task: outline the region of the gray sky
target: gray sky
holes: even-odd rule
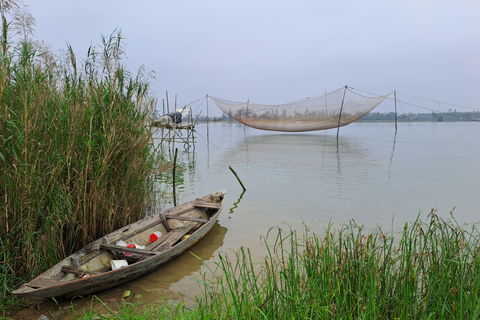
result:
[[[99,44],[101,34],[108,35],[118,26],[125,37],[129,70],[135,74],[141,64],[157,73],[153,87],[160,102],[168,89],[171,104],[176,93],[180,106],[209,95],[236,101],[251,101],[269,104],[280,104],[324,93],[348,85],[354,88],[379,95],[397,91],[400,100],[407,101],[403,93],[480,110],[480,0],[463,0],[341,1],[278,1],[245,0],[239,1],[147,0],[143,1],[97,0],[68,1],[64,0],[24,0],[36,21],[36,36],[52,46],[55,52],[66,48],[66,41],[71,44],[78,58],[83,60],[90,44]],[[469,110],[422,100],[411,102],[433,109],[457,108],[460,112]],[[430,112],[400,103],[401,112]],[[393,111],[393,102],[385,101],[375,111]],[[216,107],[209,101],[211,115]]]

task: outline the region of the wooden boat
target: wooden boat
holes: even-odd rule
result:
[[[33,300],[44,300],[50,298],[67,298],[80,295],[85,295],[111,288],[122,283],[127,282],[152,271],[185,251],[197,242],[210,230],[217,220],[224,203],[225,189],[217,192],[177,206],[143,219],[121,228],[95,241],[61,261],[48,270],[29,282],[24,284],[12,293],[19,296]],[[157,240],[152,242],[150,236],[157,231],[163,233]],[[137,248],[124,247],[125,244],[136,244]],[[118,262],[127,265],[117,269]]]

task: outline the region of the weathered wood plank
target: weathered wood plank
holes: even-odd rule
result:
[[[183,204],[176,207],[171,208],[164,211],[163,212],[164,215],[172,215],[176,216],[181,215],[187,212],[194,210],[195,208],[190,201],[189,203]]]
[[[178,216],[168,215],[164,217],[167,219],[172,219],[179,220],[192,221],[197,222],[204,223],[208,222],[208,219],[196,218],[190,217]]]
[[[168,232],[172,230],[167,221],[163,213],[161,212],[159,213],[159,217],[160,219],[162,224],[166,230]]]
[[[100,244],[99,249],[104,249],[111,250],[119,252],[129,252],[142,255],[155,255],[159,253],[152,251],[143,249],[129,248],[121,246],[111,245],[104,244]]]
[[[167,233],[166,235],[162,235],[159,239],[154,242],[145,247],[147,248],[144,249],[153,251],[154,249],[155,248],[164,242],[169,238],[169,234],[171,233]]]
[[[168,239],[165,241],[159,246],[153,249],[154,250],[158,252],[164,251],[165,250],[169,248],[173,245],[185,235],[189,232],[192,227],[193,226],[185,226],[174,229],[168,234],[169,235]]]
[[[55,285],[62,284],[62,282],[58,280],[53,279],[41,278],[37,278],[27,284],[29,287],[36,288],[40,288],[47,287]]]
[[[104,250],[100,250],[97,248],[88,254],[80,258],[79,261],[80,265],[81,265],[85,264],[91,260],[92,260],[97,257],[104,252],[106,251]]]
[[[130,233],[122,236],[120,239],[124,241],[143,232],[144,231],[149,229],[161,223],[161,220],[157,220],[149,224]]]
[[[193,204],[194,207],[208,208],[217,209],[221,207],[221,204],[219,203],[210,202],[202,201],[195,201]]]
[[[100,272],[85,270],[69,266],[62,266],[61,270],[63,271],[61,272],[76,274],[74,275],[79,275],[84,276],[82,275],[88,274],[93,275],[100,274]]]
[[[76,257],[72,256],[70,257],[71,261],[71,264],[76,268],[81,268],[81,266],[78,259]]]

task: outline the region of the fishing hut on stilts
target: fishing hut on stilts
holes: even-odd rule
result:
[[[195,133],[195,125],[191,108],[187,108],[187,106],[180,108],[177,107],[177,96],[175,96],[175,105],[172,111],[170,111],[168,96],[168,91],[166,97],[163,101],[163,113],[161,114],[157,111],[151,123],[152,130],[156,139],[158,140],[160,144],[168,144],[172,146],[172,150],[176,149],[174,145],[183,144],[186,149],[194,145],[195,141],[194,131]]]

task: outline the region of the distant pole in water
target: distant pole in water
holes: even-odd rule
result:
[[[396,94],[396,90],[394,90],[394,94],[395,108],[395,134],[397,131],[397,103]]]
[[[173,171],[173,194],[174,206],[176,206],[177,205],[176,196],[175,177],[176,167],[177,156],[178,152],[178,148],[175,148],[174,160]]]
[[[171,112],[169,110],[169,103],[168,96],[168,92],[166,89],[166,95],[167,109],[167,113]]]
[[[242,187],[245,192],[246,190],[246,189],[242,182],[235,171],[234,170],[230,165],[229,168],[235,176],[239,182]]]
[[[344,94],[342,100],[342,102],[339,115],[337,130],[337,141],[338,139],[339,131],[341,118],[342,110],[343,110],[344,100],[347,88],[347,84],[345,87]]]
[[[209,114],[208,99],[208,95],[207,93],[206,100],[207,116],[207,141],[209,141]]]
[[[325,122],[325,128],[327,125],[327,116],[328,112],[327,107],[327,88],[325,85],[325,116],[324,114]]]

